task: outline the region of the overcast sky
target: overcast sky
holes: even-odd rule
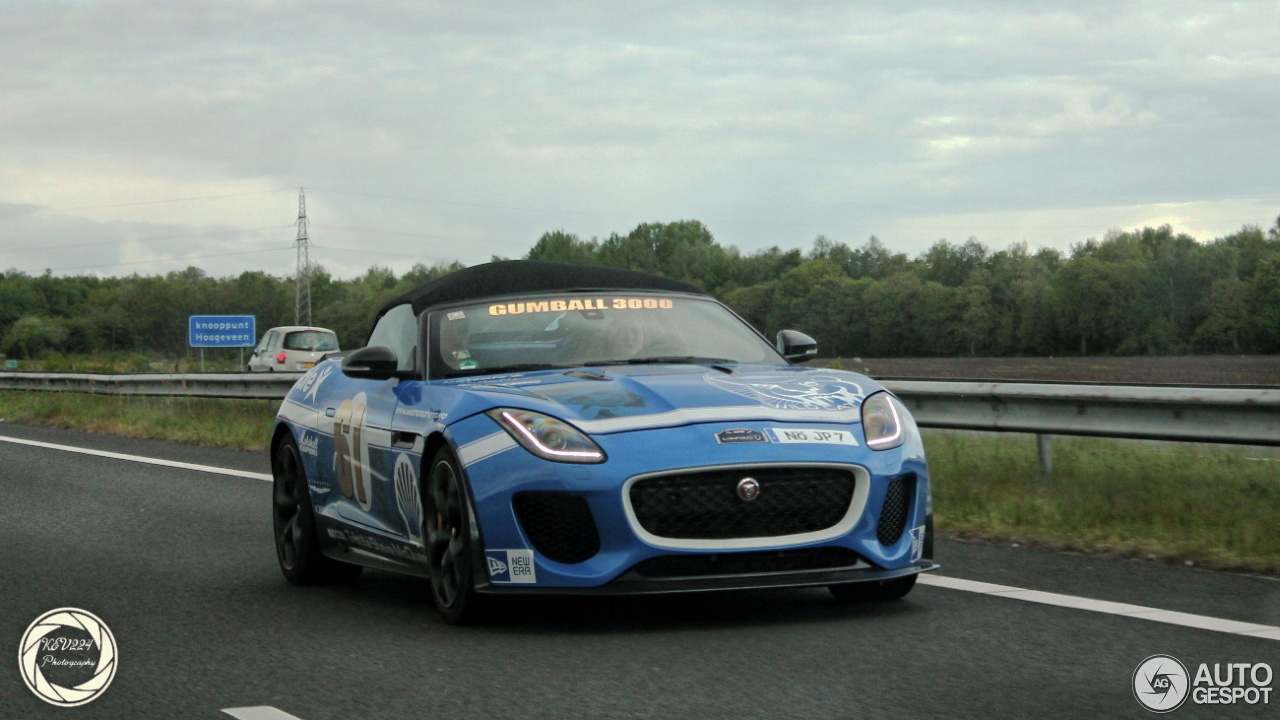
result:
[[[242,2],[186,0],[0,0],[0,269],[98,275],[158,274],[195,265],[218,277],[253,270],[291,274],[299,187],[306,187],[313,260],[345,278],[378,263],[401,272],[414,264],[522,256],[544,231],[563,230],[585,238],[624,234],[641,222],[704,221],[719,242],[749,253],[774,245],[809,250],[818,234],[859,247],[875,234],[892,250],[916,255],[941,238],[960,243],[972,236],[997,251],[1017,242],[1062,248],[1112,230],[1166,224],[1206,242],[1248,224],[1271,228],[1280,212],[1280,2],[752,2],[742,0],[647,2]]]

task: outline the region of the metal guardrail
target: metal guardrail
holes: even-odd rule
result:
[[[267,373],[97,374],[0,372],[0,390],[21,390],[140,396],[177,396],[186,397],[283,399],[292,386],[304,373]]]
[[[1280,388],[1238,388],[1089,385],[998,382],[887,381],[883,384],[902,398],[922,427],[1010,432],[1279,446],[1280,442]]]
[[[939,381],[887,380],[883,384],[903,399],[921,427],[1060,435],[1069,435],[1280,446],[1280,388],[1248,388],[1177,387]],[[119,395],[282,399],[302,373],[212,373],[107,375],[103,374],[19,373],[0,373],[0,389],[73,392]]]

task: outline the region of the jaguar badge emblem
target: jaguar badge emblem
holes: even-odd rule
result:
[[[737,495],[741,500],[749,502],[757,499],[760,492],[760,485],[758,481],[750,477],[746,477],[739,481],[737,485]]]

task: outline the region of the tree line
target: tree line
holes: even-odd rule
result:
[[[161,276],[98,277],[92,276],[54,277],[47,273],[34,277],[11,269],[0,276],[0,350],[11,358],[32,358],[48,353],[76,354],[141,352],[179,358],[187,353],[189,315],[255,315],[259,337],[270,327],[295,324],[295,279],[277,277],[255,270],[231,277],[213,278],[195,266]],[[335,279],[321,267],[314,267],[311,279],[312,324],[336,330],[344,347],[361,346],[371,327],[373,313],[383,302],[406,290],[464,266],[457,264],[428,267],[419,264],[399,278],[389,269],[374,266],[362,276],[349,280]]]
[[[1113,233],[1072,246],[1067,254],[1047,247],[1031,252],[1025,242],[994,252],[973,238],[957,245],[942,239],[916,258],[890,251],[875,237],[857,248],[819,236],[807,253],[775,247],[746,256],[717,244],[704,226],[696,221],[641,225],[628,234],[588,240],[562,232],[545,234],[529,252],[528,258],[614,265],[646,270],[693,282],[719,297],[768,336],[783,328],[802,329],[818,338],[824,355],[887,357],[929,356],[1116,355],[1172,355],[1194,353],[1280,353],[1280,219],[1268,232],[1250,225],[1233,234],[1203,243],[1166,226]]]
[[[875,236],[857,248],[819,235],[808,251],[773,247],[749,254],[719,244],[701,222],[644,223],[627,233],[587,239],[562,231],[544,233],[524,258],[629,267],[692,282],[725,302],[768,336],[783,328],[801,329],[818,338],[824,355],[851,357],[1076,355],[1169,355],[1195,353],[1280,353],[1280,219],[1267,231],[1255,226],[1204,243],[1165,226],[1113,233],[1073,245],[1067,253],[1045,248],[1032,252],[1025,242],[995,252],[973,238],[959,244],[941,240],[915,258],[888,250]],[[192,267],[165,275],[117,277],[30,275],[11,269],[0,276],[0,350],[10,357],[30,358],[49,353],[151,352],[173,357],[187,353],[187,316],[194,314],[254,314],[260,329],[294,323],[294,280],[252,271],[218,279]],[[363,345],[375,310],[396,294],[463,267],[455,265],[416,266],[399,277],[388,268],[374,267],[358,278],[338,280],[316,265],[311,282],[313,324],[335,329],[344,347]]]

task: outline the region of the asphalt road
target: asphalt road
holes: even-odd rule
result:
[[[541,598],[505,603],[500,621],[480,628],[447,627],[430,608],[426,581],[371,570],[353,587],[293,588],[279,574],[272,545],[268,481],[0,442],[0,718],[229,718],[224,709],[269,705],[303,720],[405,718],[721,718],[1151,717],[1130,691],[1134,670],[1151,654],[1172,654],[1194,674],[1199,663],[1265,663],[1280,671],[1280,638],[1216,631],[941,587],[921,586],[898,604],[838,606],[824,590],[753,592],[656,598]],[[943,576],[1280,627],[1280,582],[1270,579],[1111,558],[943,540],[937,548]],[[28,624],[50,609],[67,606],[89,610],[108,624],[119,646],[118,672],[104,694],[80,708],[56,708],[37,698],[21,681],[17,651]],[[2,424],[1,435],[265,474],[265,456]],[[1184,705],[1169,717],[1277,717],[1280,696],[1263,705]]]

